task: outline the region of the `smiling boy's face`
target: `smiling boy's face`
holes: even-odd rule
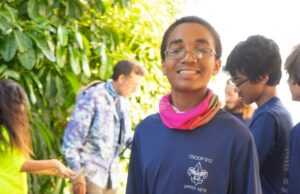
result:
[[[211,33],[203,26],[199,24],[195,23],[184,23],[177,26],[170,34],[167,41],[167,50],[172,49],[183,49],[186,51],[185,56],[181,59],[175,59],[167,56],[163,62],[163,72],[167,77],[172,87],[172,91],[183,92],[188,92],[192,91],[201,90],[206,91],[208,83],[212,75],[216,75],[218,73],[221,63],[220,59],[216,59],[214,52],[215,50],[215,44],[214,39]],[[212,53],[208,57],[200,59],[193,55],[193,51],[203,48],[206,49],[211,49]]]

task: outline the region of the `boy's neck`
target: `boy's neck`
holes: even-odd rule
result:
[[[276,87],[277,86],[265,86],[264,90],[263,91],[259,97],[258,98],[256,102],[256,104],[259,108],[261,106],[272,98],[276,96],[277,96]]]

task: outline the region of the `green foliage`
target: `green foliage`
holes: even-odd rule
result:
[[[170,0],[79,0],[10,0],[0,2],[0,79],[9,78],[18,81],[27,91],[31,109],[31,120],[33,144],[36,159],[54,158],[63,159],[60,149],[61,140],[65,127],[74,107],[77,90],[83,85],[95,79],[105,80],[111,77],[113,65],[120,59],[134,59],[144,66],[147,72],[142,88],[135,97],[131,99],[134,112],[132,119],[135,125],[148,114],[156,111],[158,99],[168,90],[168,86],[161,73],[159,51],[162,34],[176,12],[174,2]],[[30,193],[63,193],[64,187],[69,183],[59,178],[33,175],[29,177],[30,187]]]

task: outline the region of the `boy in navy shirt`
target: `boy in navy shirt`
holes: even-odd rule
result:
[[[299,182],[300,178],[300,123],[298,123],[292,130],[290,136],[290,145],[289,143],[290,159],[289,170],[288,193],[291,194],[299,194],[300,192],[300,186]],[[300,101],[300,49],[300,45],[297,45],[294,49],[293,51],[288,57],[285,63],[285,68],[288,74],[288,84],[292,95],[292,99],[296,101]]]
[[[194,194],[261,194],[257,154],[253,138],[246,125],[232,115],[220,109],[221,104],[217,96],[207,86],[212,75],[216,75],[220,69],[222,48],[219,35],[209,23],[199,17],[189,16],[178,20],[169,27],[164,35],[161,47],[162,67],[163,72],[167,77],[171,86],[171,92],[161,98],[159,106],[159,113],[149,116],[140,123],[136,128],[132,146],[126,193],[131,194],[181,194],[185,193]]]
[[[225,71],[229,71],[232,77],[231,81],[239,95],[246,104],[255,103],[258,107],[255,111],[249,127],[254,137],[258,153],[260,166],[260,176],[263,194],[276,194],[287,193],[288,163],[288,139],[289,133],[292,127],[292,121],[289,113],[276,95],[276,87],[279,83],[281,78],[281,59],[279,49],[276,43],[272,40],[260,35],[256,35],[248,37],[248,39],[237,44],[228,57],[225,67]]]

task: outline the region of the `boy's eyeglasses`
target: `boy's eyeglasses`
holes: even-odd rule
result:
[[[166,57],[170,59],[179,60],[183,59],[186,55],[187,52],[190,52],[194,58],[199,59],[199,60],[202,59],[207,58],[213,55],[216,55],[216,52],[213,50],[209,48],[198,48],[191,51],[186,51],[185,49],[181,49],[182,48],[178,49],[169,49],[165,51],[165,53]]]
[[[229,84],[235,87],[239,87],[240,86],[250,80],[247,78],[243,80],[238,82],[231,78],[229,81]]]

